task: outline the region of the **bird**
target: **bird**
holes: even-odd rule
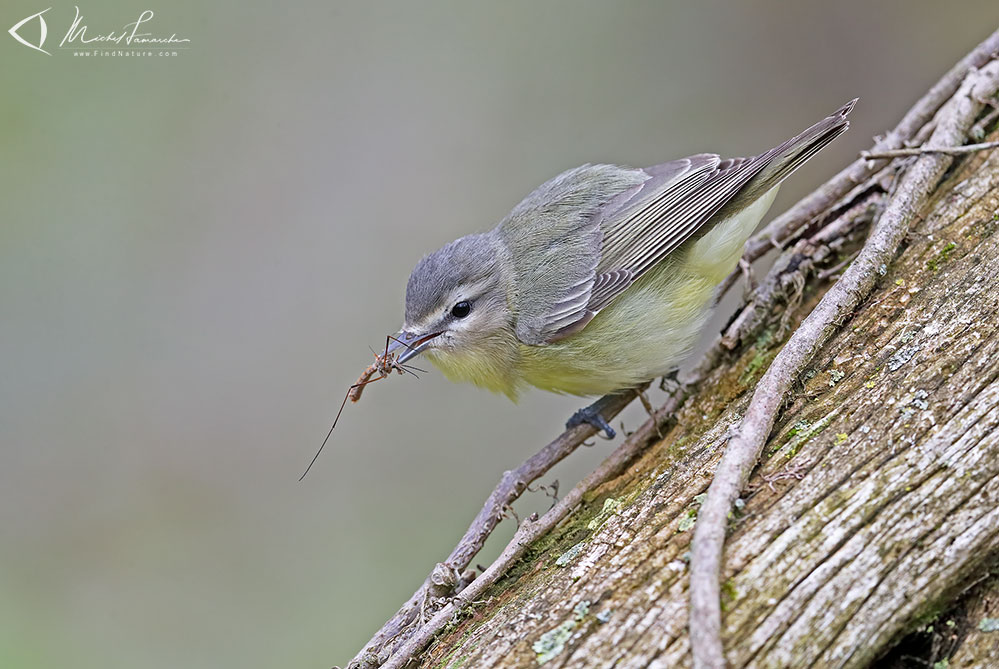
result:
[[[462,237],[421,258],[407,280],[404,322],[387,349],[401,363],[422,354],[450,380],[467,382],[516,399],[526,387],[579,396],[603,396],[627,390],[675,371],[697,343],[715,301],[717,285],[737,266],[745,243],[769,209],[783,180],[847,129],[856,98],[797,135],[756,156],[724,159],[713,153],[702,153],[644,168],[590,163],[561,173],[535,189],[491,230]],[[611,439],[614,435],[597,402],[573,414],[567,426],[590,423]]]

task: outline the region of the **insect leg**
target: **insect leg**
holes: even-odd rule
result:
[[[348,398],[352,398],[352,393],[370,383],[386,378],[387,374],[381,373],[381,376],[360,381],[350,386],[345,394],[344,398],[333,422],[325,438],[320,447],[305,471],[299,479],[300,483],[304,479],[324,448],[337,424],[347,402]],[[355,402],[361,397],[357,393]]]

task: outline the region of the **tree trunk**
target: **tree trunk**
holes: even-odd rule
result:
[[[998,629],[999,584],[988,577],[999,551],[999,150],[962,159],[912,227],[908,243],[868,297],[819,352],[779,417],[737,517],[732,518],[723,562],[723,642],[733,667],[868,666],[880,658],[886,666],[927,666],[950,657],[950,667],[997,663]],[[726,431],[739,421],[755,383],[788,335],[778,313],[755,342],[714,371],[682,409],[673,428],[620,476],[601,488],[557,530],[532,547],[525,559],[428,648],[419,661],[423,667],[689,667],[687,551],[700,500],[719,458]],[[829,283],[814,279],[791,304],[791,323],[806,315]]]

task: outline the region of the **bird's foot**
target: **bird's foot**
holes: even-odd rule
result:
[[[596,402],[575,412],[566,423],[566,428],[571,428],[585,423],[591,425],[597,429],[598,433],[603,432],[605,439],[613,439],[616,435],[615,431],[601,414],[602,408],[601,400],[597,400]]]

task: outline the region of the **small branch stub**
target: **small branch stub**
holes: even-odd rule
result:
[[[993,149],[999,147],[999,141],[980,143],[960,146],[942,147],[920,147],[881,151],[862,151],[859,156],[866,160],[891,159],[891,158],[917,156],[936,153],[950,155],[960,155]]]

